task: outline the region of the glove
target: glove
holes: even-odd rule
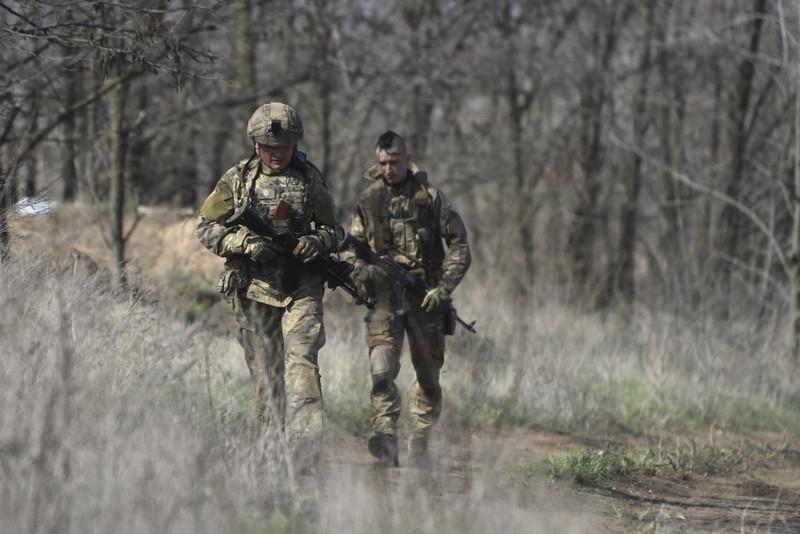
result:
[[[254,261],[261,263],[267,263],[275,259],[282,251],[280,247],[274,243],[258,236],[249,236],[244,239],[243,248],[244,254]]]
[[[450,297],[450,291],[446,288],[440,285],[428,291],[424,297],[421,304],[422,309],[429,312],[433,312],[441,309]]]
[[[322,249],[322,245],[320,240],[318,237],[311,235],[300,236],[297,246],[296,246],[292,253],[296,257],[304,263],[308,263],[320,256]]]

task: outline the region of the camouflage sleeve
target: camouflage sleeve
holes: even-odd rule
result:
[[[334,251],[338,245],[336,235],[336,212],[334,202],[331,194],[320,177],[316,182],[313,198],[313,220],[315,224],[315,229],[314,233],[320,240],[322,244],[324,252]]]
[[[361,203],[359,202],[350,221],[349,226],[347,230],[349,234],[358,239],[365,242],[367,241],[364,218],[364,211]],[[341,258],[354,266],[356,273],[367,263],[358,257],[352,247],[341,251]]]
[[[467,238],[466,228],[461,217],[443,194],[438,190],[438,197],[440,216],[440,226],[442,235],[447,245],[447,250],[443,264],[443,272],[441,284],[452,292],[464,277],[471,263],[471,254]]]
[[[235,254],[244,254],[245,239],[253,233],[241,226],[227,227],[220,223],[235,210],[235,203],[233,191],[233,182],[239,170],[235,167],[225,173],[203,204],[197,230],[198,239],[207,249],[219,256],[225,257]]]

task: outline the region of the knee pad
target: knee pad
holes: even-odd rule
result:
[[[373,377],[386,375],[387,377],[393,372],[393,363],[392,346],[379,345],[374,347],[370,351],[370,366]],[[376,381],[374,377],[372,382]]]
[[[372,393],[388,393],[391,389],[393,383],[391,377],[389,373],[377,373],[372,375]]]

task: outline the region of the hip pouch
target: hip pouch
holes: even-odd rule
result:
[[[456,325],[456,314],[455,310],[452,306],[448,306],[445,310],[443,315],[444,325],[444,335],[453,335],[455,331]]]
[[[226,268],[219,276],[217,283],[217,291],[229,300],[232,299],[241,287],[242,278],[236,270]]]

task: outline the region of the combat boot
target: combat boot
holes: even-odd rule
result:
[[[383,465],[397,467],[399,465],[397,439],[394,435],[383,432],[379,430],[373,430],[369,435],[367,439],[368,450],[373,456],[380,460]]]
[[[408,446],[409,466],[420,468],[428,468],[431,464],[430,456],[428,450],[428,437],[426,433],[425,435],[412,435],[409,439]]]

